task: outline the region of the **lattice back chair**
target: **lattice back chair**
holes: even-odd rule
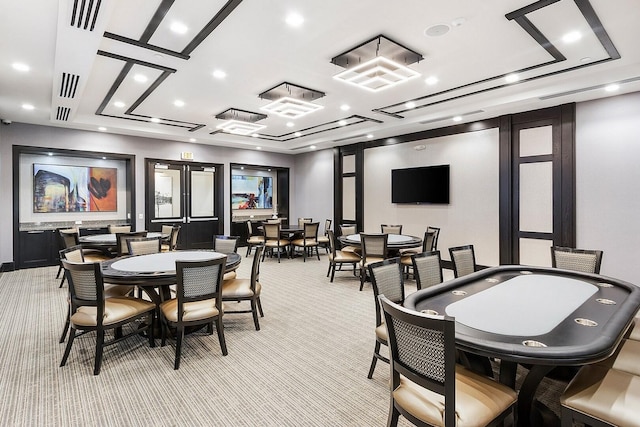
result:
[[[298,218],[298,226],[299,228],[303,228],[305,223],[312,223],[313,221],[313,219],[309,217],[302,217]]]
[[[436,227],[428,226],[426,231],[425,233],[425,237],[430,233],[432,234],[431,245],[426,247],[423,251],[424,252],[429,251],[433,251],[437,250],[438,241],[440,232],[440,228]]]
[[[140,237],[128,238],[124,239],[127,245],[128,253],[135,256],[139,255],[143,255],[157,253],[161,253],[161,237]]]
[[[362,291],[367,274],[368,269],[367,268],[369,264],[384,260],[387,256],[388,234],[372,234],[360,233],[361,240],[362,258],[360,264],[360,291]]]
[[[162,244],[161,248],[162,252],[174,251],[177,250],[179,234],[181,229],[181,225],[172,225],[169,234],[169,236],[165,243]],[[165,234],[164,231],[164,225],[162,233]]]
[[[431,316],[407,309],[391,301],[383,295],[379,298],[383,309],[389,338],[388,343],[390,351],[391,369],[390,393],[391,401],[387,426],[397,426],[399,416],[402,415],[415,425],[445,426],[468,425],[484,426],[501,424],[509,415],[515,416],[514,412],[517,396],[514,390],[489,378],[475,373],[455,363],[456,354],[455,339],[455,320],[447,316]]]
[[[346,236],[356,234],[358,234],[357,229],[357,225],[353,224],[340,224],[339,227],[339,236]],[[346,245],[342,244],[341,250],[345,252],[353,252],[359,255],[361,254],[361,248],[356,246]]]
[[[94,369],[94,375],[98,375],[100,371],[104,347],[113,344],[130,337],[139,337],[141,332],[147,332],[150,346],[154,347],[154,319],[155,303],[132,297],[105,297],[104,285],[100,263],[76,263],[62,260],[69,286],[71,310],[70,323],[70,334],[60,366],[65,366],[75,338],[88,332],[96,331],[96,349]],[[135,325],[130,332],[122,335],[122,326],[146,317],[146,324]],[[115,337],[109,341],[105,341],[105,332],[112,329],[116,330]]]
[[[411,256],[423,252],[430,252],[436,249],[431,249],[433,248],[435,239],[435,232],[431,231],[427,229],[422,240],[422,250],[423,251],[419,252],[415,249],[409,249],[401,251],[401,261],[405,269],[405,273],[407,278],[413,269],[413,262]]]
[[[245,301],[249,301],[251,306],[251,310],[231,310],[225,309],[224,315],[238,313],[252,313],[254,322],[255,329],[259,332],[260,328],[258,314],[262,317],[264,317],[260,299],[261,291],[262,286],[259,281],[259,272],[261,255],[264,250],[264,246],[258,246],[255,251],[252,266],[250,279],[238,278],[223,281],[221,295],[222,301],[233,301],[238,302]]]
[[[280,218],[276,218],[272,219],[269,219],[265,222],[268,224],[280,224],[282,223],[282,219]]]
[[[265,242],[264,241],[265,250],[262,255],[263,262],[268,249],[272,257],[274,250],[277,252],[278,262],[280,262],[281,252],[283,251],[287,251],[290,243],[289,240],[281,239],[280,234],[281,225],[278,223],[272,224],[268,223],[263,225],[264,234]]]
[[[108,228],[109,233],[112,234],[123,233],[127,233],[131,232],[131,226],[129,225],[109,225]]]
[[[398,234],[398,235],[402,234],[402,225],[395,225],[381,224],[381,233],[392,234]]]
[[[128,238],[143,237],[147,237],[147,231],[138,231],[140,232],[135,232],[115,233],[116,237],[116,248],[118,256],[128,255],[129,251],[126,240]]]
[[[302,248],[303,252],[303,261],[306,262],[306,258],[309,253],[310,257],[315,249],[318,261],[319,259],[320,261],[318,248],[319,244],[317,238],[318,231],[319,227],[319,221],[314,223],[303,223],[303,234],[301,238],[293,240],[291,243],[292,247],[292,252],[296,248]]]
[[[340,267],[344,264],[352,264],[354,277],[356,273],[356,266],[361,260],[360,256],[354,252],[338,250],[333,230],[327,230],[329,240],[330,252],[328,256],[329,258],[329,268],[327,274],[327,278],[331,274],[330,282],[333,282],[335,274],[336,267]]]
[[[325,248],[326,253],[328,254],[330,249],[329,245],[329,241],[328,232],[330,230],[332,221],[331,219],[326,219],[325,222],[324,227],[324,231],[322,235],[319,235],[317,239],[319,246]]]
[[[263,245],[265,240],[263,235],[253,235],[253,229],[252,225],[251,220],[247,220],[246,225],[247,223],[247,238],[246,242],[247,244],[247,248],[246,257],[249,256],[253,247]]]
[[[566,247],[552,246],[551,251],[552,267],[582,272],[586,273],[599,274],[601,266],[603,254],[603,251],[599,250],[593,250],[579,249]]]
[[[375,330],[376,340],[372,360],[367,378],[371,379],[378,359],[389,364],[389,359],[380,353],[381,345],[388,346],[388,336],[383,313],[378,297],[383,294],[392,301],[398,304],[403,304],[405,297],[403,277],[403,267],[400,262],[399,258],[386,259],[386,260],[370,264],[368,267],[371,279],[376,309],[376,326]]]
[[[219,235],[215,235],[213,241],[213,247],[214,251],[224,254],[236,253],[237,251],[239,236]]]
[[[450,257],[453,264],[454,273],[454,277],[461,277],[472,273],[476,271],[476,265],[474,249],[473,245],[466,245],[462,246],[449,248]]]
[[[176,261],[176,298],[163,302],[160,306],[160,311],[163,322],[162,335],[162,347],[166,344],[167,331],[171,327],[175,327],[176,343],[174,369],[179,369],[181,356],[181,350],[185,327],[206,324],[209,335],[213,333],[213,323],[215,322],[220,345],[223,356],[228,354],[225,340],[222,320],[223,314],[221,292],[221,285],[226,262],[226,255],[218,258],[198,261]]]
[[[59,228],[55,231],[57,232],[58,250],[63,250],[70,247],[77,246],[79,242],[78,230],[74,228],[66,229],[61,229]],[[56,275],[56,279],[60,278],[60,274],[63,273],[59,287],[60,288],[62,287],[67,277],[64,274],[64,269],[60,261],[58,271]]]
[[[413,266],[413,271],[416,282],[417,290],[435,285],[443,282],[443,275],[441,265],[441,257],[439,251],[430,251],[412,255],[411,258],[410,256]]]

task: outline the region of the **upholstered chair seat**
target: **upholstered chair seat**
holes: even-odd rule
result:
[[[264,317],[260,299],[262,290],[262,286],[258,280],[259,278],[260,259],[265,249],[264,246],[257,246],[254,255],[250,278],[236,278],[229,280],[223,280],[221,287],[221,297],[224,302],[234,302],[249,301],[251,308],[247,310],[228,310],[224,314],[245,313],[251,313],[253,317],[255,329],[260,330],[258,315]]]
[[[376,337],[380,342],[381,340],[381,344],[387,345],[388,339],[388,334],[386,326],[383,322],[381,325],[377,326],[375,330]]]
[[[337,265],[341,268],[343,264],[352,264],[354,275],[356,270],[356,264],[359,264],[361,259],[360,255],[352,252],[346,252],[342,250],[338,250],[336,243],[335,236],[332,230],[327,230],[327,234],[329,241],[329,247],[330,251],[328,256],[329,260],[329,268],[327,273],[327,277],[331,276],[330,281],[333,282]]]
[[[235,279],[237,276],[237,274],[235,270],[233,271],[225,272],[223,276],[223,281],[227,281]]]
[[[137,316],[147,312],[152,309],[155,309],[155,305],[151,302],[141,299],[125,297],[113,297],[105,299],[104,304],[104,315],[102,323],[106,326],[121,322],[133,316]],[[83,306],[78,308],[76,312],[71,317],[72,324],[85,327],[97,325],[97,307],[91,306]]]
[[[222,310],[223,313],[225,309],[218,310],[215,299],[204,300],[184,303],[183,314],[183,321],[196,321],[218,316]],[[177,299],[172,299],[162,303],[160,306],[162,313],[166,319],[172,322],[178,322],[178,303]]]

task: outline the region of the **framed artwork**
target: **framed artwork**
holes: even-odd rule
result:
[[[117,168],[109,168],[38,164],[33,163],[33,213],[88,212],[112,212],[117,211]]]
[[[253,176],[243,175],[232,175],[232,209],[273,209],[272,200],[273,194],[272,181],[272,177]]]

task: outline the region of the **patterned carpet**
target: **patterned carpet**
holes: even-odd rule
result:
[[[374,343],[374,302],[370,286],[359,292],[359,280],[347,272],[338,272],[333,284],[325,276],[328,263],[325,254],[320,260],[267,260],[261,266],[262,300],[265,317],[260,319],[261,331],[255,331],[250,314],[226,315],[224,321],[229,356],[222,356],[216,336],[197,333],[186,337],[183,346],[181,368],[173,371],[174,346],[172,341],[165,347],[150,348],[146,339],[136,337],[106,348],[100,376],[92,376],[95,335],[88,335],[76,340],[66,367],[58,368],[65,346],[58,343],[66,312],[66,287],[58,289],[57,266],[4,273],[0,276],[0,299],[3,303],[0,319],[3,332],[0,338],[0,362],[3,368],[0,378],[0,424],[14,426],[297,426],[386,426],[388,407],[388,365],[379,363],[372,381],[366,378]],[[251,258],[244,258],[237,275],[249,278]],[[413,281],[408,281],[407,294],[414,291]],[[401,417],[400,426],[410,425]]]

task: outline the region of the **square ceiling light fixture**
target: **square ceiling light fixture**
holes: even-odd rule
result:
[[[261,108],[261,109],[289,119],[295,119],[324,108],[323,106],[310,102],[326,95],[322,92],[298,86],[290,83],[285,82],[260,94],[259,98],[274,101]]]
[[[375,92],[394,86],[421,75],[407,66],[424,59],[422,55],[395,42],[382,35],[380,35],[356,47],[333,58],[330,62],[347,69],[333,77],[336,79]]]
[[[267,116],[261,113],[257,113],[231,108],[215,116],[216,119],[228,120],[227,121],[215,127],[225,132],[238,135],[251,135],[266,127],[265,125],[256,124],[255,122],[267,118]]]

